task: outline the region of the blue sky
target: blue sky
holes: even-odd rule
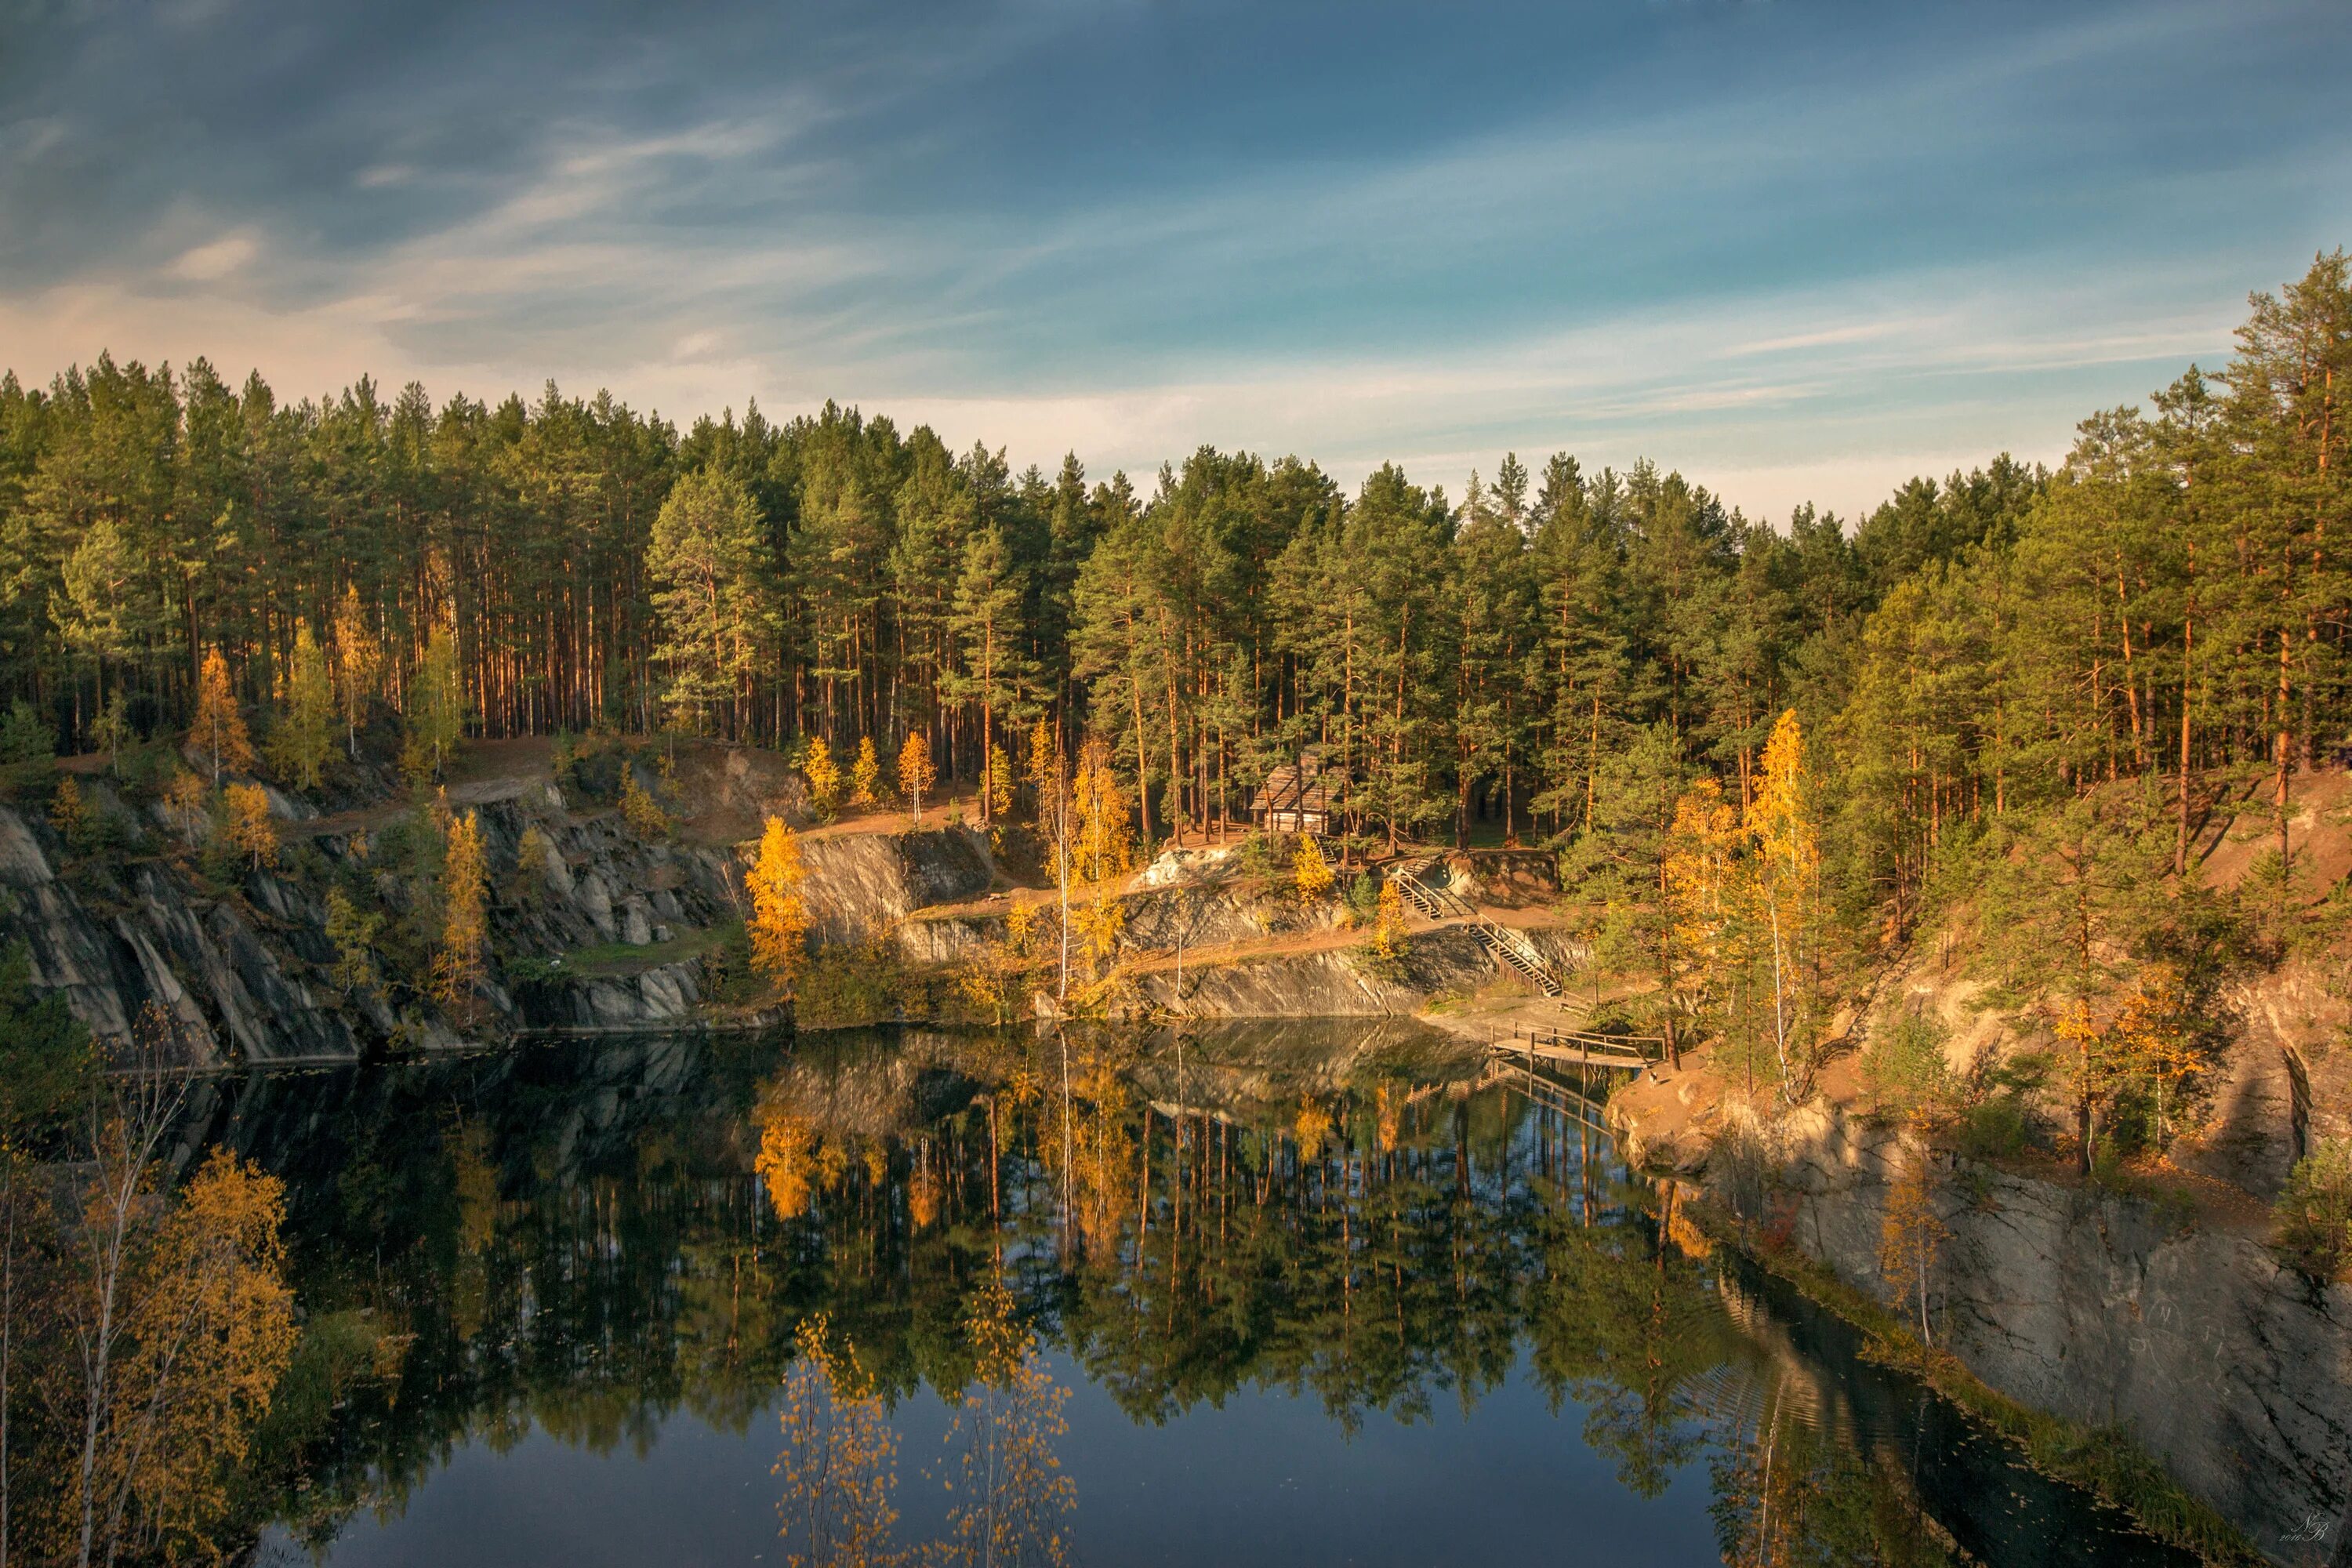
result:
[[[2352,124],[2340,90],[2352,12],[2341,0],[1923,5],[1615,0],[1537,5],[1010,3],[345,7],[230,0],[0,0],[0,361],[36,379],[99,353],[263,371],[284,396],[330,392],[361,373],[483,396],[601,387],[682,421],[756,397],[779,415],[834,397],[1048,465],[1074,447],[1096,474],[1149,471],[1202,443],[1312,457],[1349,481],[1388,458],[1453,491],[1505,451],[1574,450],[1592,467],[1650,456],[1769,516],[1807,497],[1851,513],[1912,472],[2065,449],[2074,420],[2225,356],[2248,289],[2274,287],[2352,235]]]

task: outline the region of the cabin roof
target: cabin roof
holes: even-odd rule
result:
[[[1304,765],[1285,763],[1273,769],[1250,803],[1252,812],[1292,811],[1328,814],[1336,809],[1342,775],[1335,771],[1326,771],[1310,762]]]

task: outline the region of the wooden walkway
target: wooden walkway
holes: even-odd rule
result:
[[[1664,1042],[1648,1037],[1619,1037],[1548,1026],[1515,1026],[1509,1037],[1495,1037],[1489,1040],[1489,1049],[1494,1055],[1521,1060],[1639,1072],[1654,1065],[1657,1058],[1651,1048]]]

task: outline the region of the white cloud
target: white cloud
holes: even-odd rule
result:
[[[258,243],[248,235],[234,234],[184,250],[167,269],[172,277],[193,281],[215,281],[245,268],[258,253]]]

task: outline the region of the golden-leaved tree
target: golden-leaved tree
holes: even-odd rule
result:
[[[753,968],[789,995],[804,959],[808,917],[801,889],[806,874],[796,835],[780,816],[767,816],[759,848],[744,880],[752,909],[747,925]]]
[[[270,760],[280,777],[308,790],[318,788],[325,764],[332,752],[332,730],[336,718],[336,696],[326,660],[308,621],[299,624],[286,689],[286,703],[273,722],[268,747]]]
[[[937,779],[927,735],[919,729],[910,731],[900,752],[897,770],[898,784],[901,792],[909,797],[913,820],[919,823],[922,795],[929,791]]]
[[[1759,1026],[1769,1029],[1782,1096],[1791,1102],[1810,1087],[1819,963],[1821,849],[1800,724],[1793,710],[1786,710],[1777,720],[1762,756],[1760,775],[1742,822],[1749,847],[1745,892],[1759,952],[1758,968],[1769,976],[1769,1008],[1759,1016]]]
[[[1070,1392],[1055,1384],[1036,1349],[1035,1336],[1017,1320],[1011,1293],[1000,1280],[990,1279],[977,1292],[966,1323],[975,1359],[975,1382],[961,1394],[947,1441],[959,1460],[949,1486],[953,1497],[941,1560],[955,1565],[1034,1564],[1051,1568],[1070,1561],[1067,1517],[1076,1508],[1076,1487],[1060,1464],[1055,1447],[1068,1430],[1064,1408]]]
[[[471,811],[448,818],[443,874],[445,914],[442,938],[434,962],[433,994],[446,1006],[453,1006],[474,993],[485,977],[488,950],[486,855],[478,814]]]
[[[207,759],[214,786],[218,787],[223,773],[249,770],[256,761],[250,736],[235,695],[226,662],[219,648],[207,649],[200,667],[194,712],[186,736],[188,745]]]
[[[1882,1274],[1895,1302],[1915,1304],[1922,1343],[1932,1343],[1929,1299],[1932,1274],[1942,1245],[1951,1234],[1936,1208],[1936,1191],[1930,1151],[1923,1144],[1914,1150],[1890,1191],[1882,1224],[1880,1257]]]
[[[834,814],[842,781],[840,769],[833,759],[828,742],[821,736],[810,740],[802,767],[812,812],[822,820],[829,820]]]
[[[355,584],[347,584],[335,614],[332,629],[335,650],[334,688],[337,707],[346,729],[348,752],[354,761],[358,760],[357,731],[383,680],[383,647],[369,621]]]
[[[279,1181],[218,1149],[173,1194],[167,1158],[192,1083],[188,1043],[168,1014],[150,1005],[132,1030],[139,1071],[103,1081],[68,1170],[31,1206],[8,1204],[6,1291],[0,1291],[0,1371],[29,1373],[28,1398],[0,1377],[0,1405],[17,1418],[8,1430],[10,1464],[0,1472],[0,1528],[19,1560],[68,1563],[189,1560],[213,1552],[212,1531],[230,1508],[228,1488],[290,1360],[297,1333],[280,1238],[284,1196]],[[30,1260],[39,1275],[29,1296],[16,1270]]]
[[[1300,834],[1293,858],[1293,879],[1299,900],[1307,904],[1318,903],[1328,895],[1336,880],[1336,875],[1325,858],[1314,836],[1309,834]]]
[[[875,1568],[905,1561],[890,1539],[898,1514],[890,1498],[895,1488],[897,1437],[873,1379],[850,1343],[833,1344],[825,1313],[806,1318],[795,1331],[795,1358],[784,1379],[780,1425],[784,1445],[772,1471],[782,1482],[779,1514],[788,1564],[826,1568]]]
[[[278,841],[267,792],[258,785],[231,783],[225,793],[229,838],[236,850],[248,857],[256,870],[276,865],[278,857]]]
[[[852,804],[861,807],[873,807],[880,803],[881,772],[876,746],[871,735],[861,736],[852,767]]]

